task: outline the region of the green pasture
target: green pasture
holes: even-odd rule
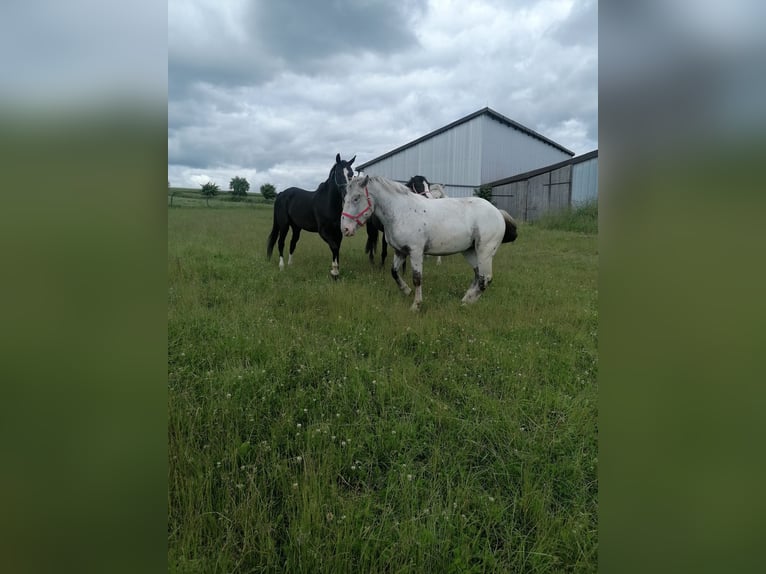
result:
[[[304,573],[595,572],[597,563],[597,476],[598,264],[597,235],[522,224],[516,243],[502,245],[494,261],[494,280],[477,304],[463,308],[459,303],[474,274],[461,255],[444,257],[441,267],[426,257],[423,276],[424,305],[419,315],[410,311],[411,298],[400,294],[387,267],[371,266],[364,251],[365,231],[342,242],[339,281],[330,279],[331,252],[317,234],[303,233],[292,265],[282,272],[264,256],[273,211],[270,204],[246,204],[233,209],[186,208],[177,197],[168,213],[168,560],[170,572],[299,572]]]

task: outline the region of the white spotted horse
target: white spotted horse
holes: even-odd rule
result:
[[[385,261],[387,257],[387,243],[384,231],[384,227],[377,216],[373,214],[367,222],[367,240],[364,251],[368,254],[370,262],[374,264],[374,257],[378,242],[378,236],[382,231],[381,262],[381,267],[385,265]],[[405,185],[414,193],[430,198],[438,199],[447,197],[442,185],[431,183],[422,175],[415,175]],[[441,265],[441,257],[438,255],[436,263]],[[406,260],[403,264],[403,269],[406,269]]]
[[[349,182],[342,211],[341,228],[344,236],[351,236],[375,214],[384,225],[388,242],[395,250],[392,275],[403,294],[410,295],[411,289],[399,275],[399,268],[406,257],[410,256],[415,297],[411,309],[416,312],[422,305],[422,278],[424,254],[443,255],[462,253],[474,272],[474,280],[462,299],[464,305],[477,301],[493,279],[492,261],[501,243],[513,242],[517,236],[517,226],[510,214],[497,208],[489,202],[479,197],[449,198],[433,201],[412,193],[404,185],[380,176],[356,176]]]
[[[345,191],[348,182],[353,176],[352,165],[356,156],[347,162],[337,154],[335,163],[330,170],[327,180],[319,184],[317,190],[313,192],[295,187],[287,188],[277,195],[274,206],[273,226],[267,243],[267,259],[271,258],[274,245],[278,242],[280,270],[284,269],[283,250],[288,229],[292,229],[289,251],[288,265],[292,264],[293,255],[302,230],[319,233],[320,237],[327,243],[332,253],[332,260],[330,273],[334,280],[339,277],[339,252],[343,236],[339,225]]]

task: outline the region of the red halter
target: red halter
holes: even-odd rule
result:
[[[365,187],[365,193],[367,201],[367,205],[362,211],[355,215],[350,214],[342,211],[342,216],[344,216],[355,221],[359,227],[364,226],[364,223],[360,222],[359,219],[363,214],[372,209],[372,204],[368,192],[367,187]]]

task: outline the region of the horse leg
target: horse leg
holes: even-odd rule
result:
[[[492,280],[492,261],[497,249],[497,245],[493,248],[486,248],[480,250],[478,254],[472,249],[473,256],[472,259],[466,253],[466,258],[470,263],[473,259],[475,263],[474,267],[475,277],[473,284],[466,293],[463,299],[464,304],[476,302]]]
[[[436,264],[439,265],[443,264],[442,263],[442,258],[441,256],[437,256],[436,260]]]
[[[374,264],[376,247],[377,249],[378,231],[370,221],[366,228],[367,230],[367,240],[365,250],[368,254],[370,265]]]
[[[462,304],[467,304],[475,302],[479,297],[483,289],[480,286],[480,280],[479,265],[477,255],[474,249],[472,248],[463,253],[465,258],[474,271],[474,280],[462,299]]]
[[[382,238],[381,259],[381,267],[385,266],[385,261],[387,257],[387,242],[385,238],[385,234],[383,234]]]
[[[334,280],[337,280],[339,275],[339,247],[331,247],[332,255],[333,259],[332,261],[330,274]]]
[[[423,257],[423,252],[417,253],[414,252],[410,254],[410,258],[412,269],[413,284],[415,287],[415,297],[411,309],[414,312],[419,311],[422,304],[422,279]]]
[[[285,240],[287,235],[288,229],[288,225],[285,225],[281,227],[280,226],[278,242],[279,258],[279,269],[282,270],[284,269],[284,264],[283,253],[285,244]]]
[[[330,273],[333,279],[337,280],[339,276],[339,253],[342,240],[342,235],[339,226],[331,229],[325,228],[320,228],[319,234],[328,245],[332,253],[332,261]]]
[[[292,233],[289,251],[288,265],[292,265],[292,260],[294,252],[300,237],[301,229],[298,225],[292,225]]]
[[[391,270],[392,276],[396,282],[398,286],[404,295],[408,295],[412,292],[410,288],[403,279],[399,276],[399,269],[406,258],[405,254],[395,249],[394,261]]]

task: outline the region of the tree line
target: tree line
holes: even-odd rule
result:
[[[230,180],[230,192],[234,199],[240,199],[245,197],[250,188],[250,183],[245,178],[237,176]],[[201,192],[208,202],[209,198],[218,195],[220,189],[218,185],[211,180],[201,185]],[[276,189],[271,183],[266,183],[260,186],[260,193],[264,199],[271,201],[277,196]]]

